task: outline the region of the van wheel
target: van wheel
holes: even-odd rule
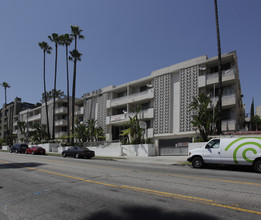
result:
[[[261,159],[257,160],[254,164],[254,168],[255,172],[260,173],[261,173]]]
[[[195,157],[194,159],[193,157],[192,164],[193,168],[202,168],[204,165],[203,159],[200,157]]]

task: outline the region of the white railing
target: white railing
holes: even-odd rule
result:
[[[58,107],[60,108],[56,108],[55,111],[56,114],[67,113],[67,107]]]
[[[59,119],[61,120],[56,120],[55,122],[55,126],[66,126],[67,124],[67,119]]]
[[[41,118],[41,114],[36,114],[38,115],[34,115],[28,118],[28,122],[29,121],[32,122],[30,121],[40,120]]]

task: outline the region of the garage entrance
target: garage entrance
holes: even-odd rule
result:
[[[159,155],[162,156],[170,156],[183,155],[187,155],[188,151],[188,143],[190,143],[192,142],[192,138],[183,138],[181,139],[165,139],[159,140]]]

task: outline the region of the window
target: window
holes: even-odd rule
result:
[[[141,87],[140,88],[140,92],[142,92],[148,90],[148,87],[147,86],[143,86]]]
[[[118,98],[121,97],[127,96],[127,91],[122,92],[118,93]]]
[[[226,63],[221,66],[222,71],[226,70],[231,69],[231,63]],[[210,68],[210,73],[217,73],[218,71],[218,66],[215,66]]]
[[[215,149],[219,148],[220,143],[220,139],[215,139],[211,141],[208,143],[208,146],[210,146],[210,148],[217,148]]]
[[[222,120],[229,120],[231,117],[231,111],[229,110],[223,110],[222,113]]]

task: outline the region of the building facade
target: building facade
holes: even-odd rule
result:
[[[120,135],[121,131],[125,129],[130,117],[134,117],[135,111],[139,105],[140,110],[138,114],[141,126],[144,130],[144,139],[152,139],[155,143],[158,155],[167,155],[183,153],[183,146],[187,146],[187,143],[192,141],[192,138],[199,135],[191,123],[192,113],[189,109],[190,104],[195,96],[202,92],[210,95],[213,109],[218,100],[218,57],[209,58],[205,55],[151,72],[149,76],[117,86],[113,85],[84,94],[81,98],[76,100],[75,111],[75,120],[79,120],[82,123],[87,123],[89,119],[95,119],[98,126],[103,128],[107,141],[119,141],[123,138]],[[222,55],[222,84],[223,88],[222,101],[222,132],[233,132],[242,129],[245,115],[241,92],[236,51]],[[67,106],[68,104],[66,99],[58,99],[55,112],[55,127],[52,127],[52,112],[53,104],[52,100],[48,102],[50,132],[55,129],[55,139],[67,135],[67,131],[72,128],[68,125]],[[22,111],[16,111],[14,115],[13,128],[14,132],[19,133],[17,126],[17,121],[24,121],[30,126],[36,123],[41,123],[46,124],[46,120],[45,104]],[[1,128],[3,129],[3,115]]]

